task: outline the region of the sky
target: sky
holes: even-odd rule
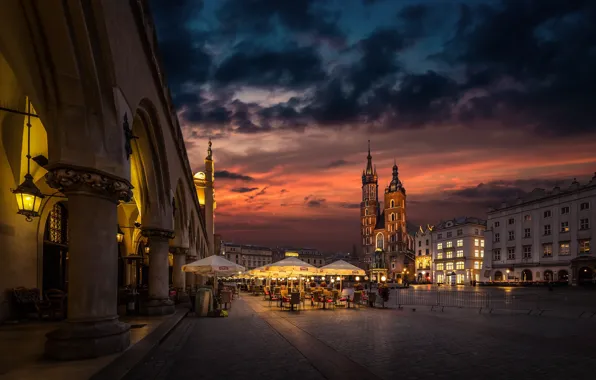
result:
[[[520,197],[534,188],[567,187],[575,177],[585,184],[596,169],[596,2],[587,0],[206,0],[151,0],[161,58],[183,132],[193,171],[202,170],[208,138],[212,138],[216,172],[216,231],[227,241],[258,245],[312,247],[325,251],[350,252],[359,242],[359,206],[368,139],[378,172],[380,196],[390,181],[394,159],[407,192],[407,216],[410,227],[462,216],[485,217],[489,206]]]

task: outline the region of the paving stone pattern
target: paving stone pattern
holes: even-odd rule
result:
[[[504,379],[508,378],[547,379],[555,378],[593,379],[593,370],[596,366],[596,319],[569,319],[528,315],[489,315],[454,309],[443,312],[415,311],[407,307],[402,310],[354,309],[317,310],[296,312],[280,312],[274,307],[270,309],[260,297],[245,296],[234,302],[229,318],[210,319],[186,318],[163,344],[139,366],[130,373],[127,379],[238,379],[255,378],[280,379],[332,379],[341,377],[322,369],[304,344],[317,340],[315,358],[328,356],[353,368],[364,368],[367,372],[359,372],[359,379]]]

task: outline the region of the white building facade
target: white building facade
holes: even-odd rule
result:
[[[481,272],[483,268],[483,259],[485,251],[485,241],[484,234],[486,227],[486,221],[478,218],[468,217],[462,217],[439,223],[432,232],[432,264],[433,270],[432,277],[434,283],[453,285],[468,285],[481,280]]]
[[[513,204],[503,204],[497,209],[490,209],[488,216],[488,228],[486,232],[486,250],[491,253],[485,257],[484,281],[512,281],[533,282],[547,281],[568,282],[572,284],[595,283],[596,259],[591,248],[594,237],[594,226],[596,222],[596,173],[589,183],[582,185],[574,180],[567,188],[556,187],[550,191],[536,189],[523,199],[519,199]]]
[[[415,236],[415,273],[416,271],[415,281],[419,283],[433,283],[432,268],[432,247],[433,245],[432,234],[434,227],[428,224],[426,227],[420,227]]]
[[[226,259],[235,263],[243,266],[248,270],[270,264],[273,262],[273,252],[271,248],[258,246],[234,244],[232,243],[223,243],[222,248],[223,254]]]

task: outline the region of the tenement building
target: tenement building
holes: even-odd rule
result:
[[[325,265],[325,259],[321,253],[321,252],[316,249],[310,248],[283,248],[284,258],[289,257],[297,257],[303,261],[316,267],[321,267]]]
[[[491,253],[485,257],[484,281],[555,281],[568,282],[572,284],[593,283],[595,279],[596,259],[591,248],[594,238],[594,226],[596,222],[596,172],[591,181],[583,185],[575,180],[565,187],[556,187],[549,191],[542,189],[535,189],[525,197],[508,204],[504,203],[498,208],[490,210],[488,214],[488,228],[486,232],[486,250]]]
[[[406,190],[399,178],[397,165],[395,162],[392,171],[392,178],[389,184],[385,189],[383,202],[379,202],[378,191],[378,177],[376,167],[373,167],[369,141],[366,169],[362,172],[362,178],[361,225],[361,238],[365,262],[370,266],[375,255],[379,255],[383,266],[389,270],[389,277],[394,278],[407,270],[413,272],[414,268],[414,237],[408,234],[406,230]]]
[[[248,245],[237,244],[226,242],[222,242],[222,252],[226,259],[235,263],[243,266],[247,269],[254,269],[269,264],[273,263],[273,250],[267,247]]]
[[[174,313],[174,303],[169,297],[170,264],[173,286],[183,291],[187,284],[181,265],[210,253],[211,234],[207,230],[208,223],[197,198],[183,137],[160,61],[157,40],[147,1],[5,1],[0,12],[0,321],[18,317],[17,299],[30,302],[27,306],[35,310],[35,304],[50,292],[58,304],[56,312],[67,319],[48,335],[45,348],[47,356],[62,359],[77,359],[95,357],[124,350],[130,344],[130,326],[120,321],[118,314],[119,293],[140,285],[141,311],[147,314]]]
[[[475,281],[481,281],[481,271],[483,267],[483,258],[485,254],[485,243],[484,232],[486,228],[486,221],[472,217],[464,217],[440,222],[432,232],[433,251],[432,258],[434,266],[433,278],[435,283],[455,285],[471,284]]]
[[[416,277],[415,275],[416,282],[423,283],[432,283],[432,273],[431,269],[432,263],[432,232],[435,226],[428,225],[425,227],[420,226],[415,236],[415,265]]]

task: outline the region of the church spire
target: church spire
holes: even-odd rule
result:
[[[212,160],[212,145],[211,138],[209,138],[208,147],[207,154],[208,152],[206,159],[208,160]]]
[[[367,175],[374,175],[372,163],[372,158],[370,148],[370,140],[368,140],[368,150],[367,161],[367,165],[365,173]]]

